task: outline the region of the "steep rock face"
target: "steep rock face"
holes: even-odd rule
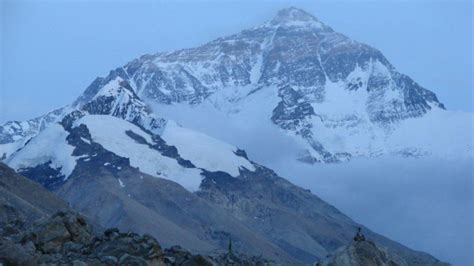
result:
[[[273,111],[272,117],[272,121],[283,129],[295,131],[299,135],[306,137],[311,137],[312,134],[311,129],[312,126],[308,118],[316,115],[311,104],[304,100],[303,96],[289,86],[281,88],[280,87],[278,95],[281,99],[281,100]]]

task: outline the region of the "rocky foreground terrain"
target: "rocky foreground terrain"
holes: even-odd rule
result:
[[[91,225],[87,222],[85,217],[70,211],[61,211],[48,218],[41,219],[26,229],[22,220],[16,219],[5,221],[0,233],[0,265],[38,265],[42,264],[51,265],[267,265],[271,262],[259,257],[247,257],[243,255],[235,255],[232,251],[230,245],[228,254],[211,256],[207,255],[194,255],[179,246],[174,246],[166,249],[162,248],[156,239],[149,235],[141,235],[129,232],[125,233],[115,228],[109,229],[99,234],[93,232]]]
[[[276,262],[255,256],[248,256],[241,254],[234,254],[230,240],[227,254],[209,255],[193,254],[179,246],[174,246],[163,249],[155,238],[147,234],[143,235],[129,232],[121,232],[116,228],[107,229],[101,233],[95,233],[85,217],[71,211],[59,211],[51,217],[40,219],[27,229],[19,213],[15,216],[10,216],[8,220],[3,219],[0,231],[0,265],[142,265],[279,265]],[[340,249],[323,260],[316,262],[315,266],[335,266],[339,265],[368,266],[399,266],[411,265],[406,260],[369,240],[361,240],[356,237],[353,243]],[[17,212],[12,206],[13,213]]]

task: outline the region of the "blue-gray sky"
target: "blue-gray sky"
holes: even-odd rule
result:
[[[348,2],[320,1],[299,2],[251,1],[175,1],[171,2],[103,1],[0,1],[1,22],[0,49],[0,123],[10,120],[20,120],[34,117],[73,101],[95,77],[104,75],[109,71],[143,54],[195,46],[224,35],[231,34],[271,19],[280,8],[291,6],[303,8],[336,30],[379,49],[402,72],[409,75],[423,86],[434,91],[449,109],[473,112],[472,45],[472,1],[352,1]]]

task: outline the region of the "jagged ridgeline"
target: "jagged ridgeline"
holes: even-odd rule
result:
[[[164,246],[181,245],[194,253],[207,254],[227,251],[230,238],[235,252],[268,258],[285,264],[310,264],[351,243],[358,224],[310,192],[292,184],[270,169],[255,162],[244,150],[208,134],[184,127],[155,110],[177,105],[195,110],[194,115],[202,115],[199,110],[223,114],[238,126],[245,127],[247,123],[260,123],[277,133],[293,137],[302,153],[297,159],[307,162],[341,162],[357,155],[370,156],[389,153],[418,155],[435,151],[429,143],[397,142],[398,127],[404,130],[413,122],[421,125],[426,117],[451,117],[434,95],[394,69],[378,50],[349,39],[302,10],[290,8],[281,11],[269,22],[234,35],[218,39],[196,48],[146,55],[112,71],[108,76],[96,79],[75,102],[38,118],[22,122],[9,122],[0,128],[0,153],[4,162],[21,174],[43,185],[100,226],[151,234]],[[367,238],[407,261],[409,265],[442,264],[430,255],[412,250],[364,228]],[[352,146],[354,138],[362,141]]]

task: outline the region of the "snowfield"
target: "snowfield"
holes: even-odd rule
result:
[[[151,135],[138,127],[124,120],[115,117],[103,115],[87,115],[75,122],[76,126],[83,124],[88,127],[92,140],[117,155],[129,159],[131,166],[136,167],[141,171],[150,175],[174,181],[191,191],[197,191],[203,178],[201,169],[183,167],[174,159],[163,155],[158,151],[149,147],[155,143]],[[254,166],[246,159],[235,154],[237,148],[198,132],[181,127],[173,121],[168,121],[162,137],[168,144],[176,147],[181,157],[192,162],[198,168],[213,172],[218,171],[225,172],[235,177],[239,176],[239,169],[244,168],[251,171],[255,170]],[[128,130],[144,138],[147,144],[139,143],[127,134]]]
[[[139,170],[147,174],[158,177],[174,181],[190,191],[198,191],[202,178],[200,169],[185,168],[178,164],[177,160],[161,155],[160,152],[148,146],[154,144],[151,136],[136,126],[124,120],[110,116],[98,115],[88,115],[76,121],[76,125],[85,124],[89,130],[93,141],[101,145],[106,149],[124,158],[129,158],[131,166],[139,168]],[[127,130],[141,136],[148,144],[141,144],[126,134]]]

